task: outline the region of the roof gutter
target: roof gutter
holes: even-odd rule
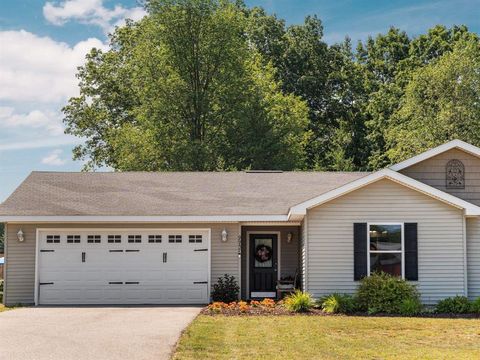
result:
[[[205,223],[219,222],[221,223],[244,222],[289,222],[288,215],[220,215],[198,216],[86,216],[82,215],[74,216],[0,216],[0,222],[7,223],[96,223],[113,223],[117,222],[126,223]]]

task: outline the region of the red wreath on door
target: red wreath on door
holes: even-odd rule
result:
[[[261,244],[256,247],[255,254],[255,258],[257,262],[263,263],[270,260],[272,257],[272,248],[267,245]]]

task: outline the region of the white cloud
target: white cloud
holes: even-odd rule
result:
[[[64,150],[59,149],[55,149],[57,150],[54,150],[48,155],[41,160],[41,163],[46,165],[57,166],[61,166],[65,164],[66,160],[61,158],[60,155],[62,155],[63,151]]]
[[[60,114],[50,111],[46,111],[34,110],[27,113],[20,114],[16,113],[13,107],[6,107],[0,106],[0,127],[7,128],[20,128],[41,129],[46,130],[47,133],[51,135],[59,135],[63,134],[63,126],[62,126]]]
[[[111,31],[115,25],[121,25],[126,17],[135,20],[139,20],[146,14],[145,10],[141,7],[125,8],[121,5],[117,5],[113,8],[108,8],[103,5],[104,0],[67,0],[62,2],[48,2],[44,5],[43,10],[44,17],[51,23],[55,25],[60,26],[69,21],[77,21],[86,24],[99,26],[106,32]]]
[[[104,49],[108,47],[102,42],[94,37],[80,42],[72,47],[65,43],[55,41],[48,37],[41,37],[21,29],[20,31],[0,31],[0,42],[2,49],[0,53],[0,77],[2,85],[0,87],[0,100],[27,102],[63,102],[71,96],[78,94],[77,80],[75,76],[78,67],[84,63],[86,53],[93,47]]]
[[[7,151],[26,150],[33,149],[37,149],[61,146],[73,145],[82,143],[82,139],[76,138],[71,136],[63,135],[65,136],[56,137],[31,138],[27,140],[23,140],[19,139],[8,142],[0,143],[0,152]]]

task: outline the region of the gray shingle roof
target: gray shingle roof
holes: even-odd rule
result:
[[[0,205],[0,216],[74,216],[78,215],[101,216],[129,216],[222,215],[286,215],[290,207],[369,174],[360,172],[285,172],[281,173],[215,172],[121,172],[99,173],[32,172],[26,179],[4,203]]]

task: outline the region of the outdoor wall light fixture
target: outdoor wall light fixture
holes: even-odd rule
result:
[[[17,238],[19,242],[23,242],[24,240],[24,234],[21,228],[17,233]]]
[[[226,229],[224,228],[221,234],[221,238],[222,242],[226,242],[228,239],[228,234]]]
[[[288,232],[287,237],[287,243],[291,243],[293,238],[293,234],[292,232]]]

